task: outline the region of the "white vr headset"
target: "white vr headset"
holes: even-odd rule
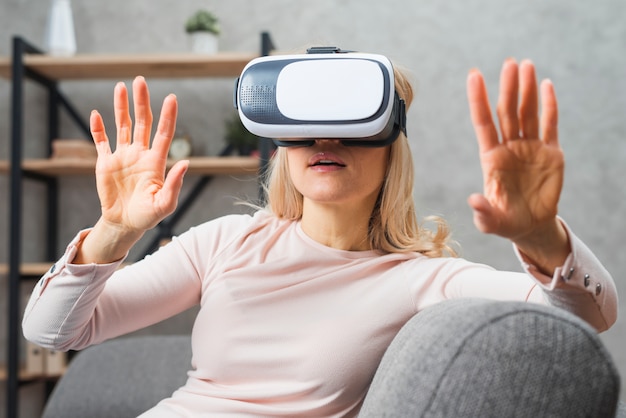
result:
[[[406,133],[405,103],[395,91],[392,63],[385,57],[380,55],[341,51],[333,47],[309,48],[305,54],[259,57],[247,64],[237,81],[235,89],[235,105],[243,124],[250,132],[261,137],[272,138],[277,146],[311,146],[315,139],[340,139],[344,145],[381,147],[391,144],[401,132]]]

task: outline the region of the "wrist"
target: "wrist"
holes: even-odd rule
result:
[[[78,247],[78,251],[73,261],[76,264],[86,264],[90,263],[105,264],[117,261],[125,257],[134,244],[143,236],[144,231],[131,230],[124,228],[100,218],[89,233],[87,234]]]
[[[515,245],[522,254],[531,261],[539,270],[551,276],[556,268],[562,266],[571,251],[571,247],[567,230],[559,219],[556,217],[551,221],[538,227],[528,234],[512,240]]]

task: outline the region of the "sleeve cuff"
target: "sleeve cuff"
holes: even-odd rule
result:
[[[92,229],[84,229],[77,234],[68,245],[62,257],[52,265],[50,269],[45,273],[37,284],[38,292],[40,294],[44,291],[50,281],[60,275],[70,275],[78,278],[93,277],[107,277],[119,268],[125,257],[113,263],[101,264],[92,263],[88,264],[72,264],[78,250],[78,246]]]

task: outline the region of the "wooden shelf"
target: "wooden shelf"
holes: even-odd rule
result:
[[[189,158],[190,163],[189,165],[188,174],[197,175],[256,175],[260,166],[259,159],[255,157],[245,157],[234,156],[230,157],[193,157]],[[51,176],[93,175],[95,170],[95,159],[63,158],[58,158],[54,159],[25,159],[22,164],[23,170],[36,174]],[[0,161],[0,174],[7,174],[10,170],[10,163],[7,161]],[[168,160],[168,169],[176,162],[172,160]]]
[[[38,374],[29,373],[24,370],[19,370],[18,375],[19,380],[23,382],[33,381],[38,380],[58,380],[65,372],[65,370],[60,373],[56,374],[46,374],[36,373]],[[7,372],[6,368],[0,366],[0,382],[3,382],[7,380]]]
[[[153,78],[186,78],[209,77],[231,77],[239,75],[247,63],[258,55],[249,53],[221,52],[211,55],[184,53],[154,54],[91,54],[77,55],[70,57],[56,57],[47,55],[27,54],[24,58],[24,62],[27,67],[39,74],[54,80],[107,79],[133,78],[138,75]],[[11,57],[0,57],[0,76],[11,79]]]
[[[46,273],[54,263],[52,262],[41,262],[37,263],[25,263],[20,266],[20,273],[22,276],[33,277],[39,277]],[[8,274],[9,269],[7,264],[0,264],[0,275],[4,275]]]

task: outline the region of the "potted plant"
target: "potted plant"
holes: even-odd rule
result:
[[[187,21],[184,28],[191,38],[191,45],[192,51],[202,53],[216,53],[218,49],[218,36],[220,32],[219,21],[215,15],[209,11],[204,9],[200,9],[193,14]]]
[[[227,144],[231,146],[233,150],[237,151],[241,155],[247,156],[253,154],[258,148],[259,138],[247,130],[241,121],[241,120],[237,112],[231,118],[226,120],[225,125],[226,129],[225,138]]]

